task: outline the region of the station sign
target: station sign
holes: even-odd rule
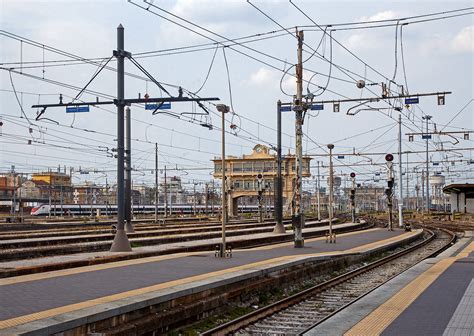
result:
[[[432,138],[431,135],[422,135],[422,139],[426,139],[425,140],[427,139],[431,139]]]
[[[90,112],[90,110],[89,106],[68,106],[70,107],[66,107],[66,113],[77,113],[86,112]]]
[[[411,98],[405,98],[405,104],[418,104],[419,102],[419,97],[415,97]]]
[[[310,108],[312,110],[324,110],[324,105],[322,104],[312,104]]]
[[[287,105],[285,106],[281,106],[280,108],[280,112],[290,112],[292,111],[292,107],[291,105]]]
[[[156,110],[171,109],[171,102],[165,102],[163,103],[149,103],[145,105],[145,110]]]
[[[338,154],[337,159],[343,159],[346,157],[343,155],[339,155]]]

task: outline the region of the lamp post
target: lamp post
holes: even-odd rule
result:
[[[332,230],[333,208],[333,170],[332,151],[335,145],[331,144],[328,144],[327,146],[329,150],[329,157],[330,161],[329,166],[329,198],[328,202],[329,226],[329,236],[327,240],[327,242],[331,243],[335,243],[335,237],[333,234]]]
[[[423,120],[426,120],[426,133],[424,137],[426,140],[426,191],[426,212],[429,213],[430,209],[429,184],[429,166],[428,141],[431,136],[427,133],[429,133],[428,126],[429,120],[433,117],[429,115],[427,115],[422,117]]]
[[[226,232],[227,212],[226,191],[225,160],[225,113],[229,113],[229,107],[224,104],[217,104],[216,107],[217,110],[222,113],[221,129],[222,147],[222,151],[221,156],[222,154],[221,162],[222,170],[222,199],[221,203],[222,219],[222,240],[219,252],[219,257],[224,258],[226,255]]]

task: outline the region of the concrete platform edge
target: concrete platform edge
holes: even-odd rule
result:
[[[390,242],[381,246],[353,253],[341,253],[336,255],[310,256],[303,256],[291,261],[284,261],[267,266],[263,266],[245,270],[239,271],[205,280],[198,281],[188,284],[180,285],[104,304],[59,315],[53,317],[31,322],[7,329],[0,330],[0,335],[48,335],[61,332],[118,315],[136,310],[148,306],[152,305],[213,288],[217,288],[228,284],[279,271],[288,268],[306,263],[318,261],[323,261],[335,257],[360,255],[369,254],[384,248],[390,249],[396,242]],[[399,241],[404,241],[415,238],[412,236]],[[414,237],[418,237],[423,233],[421,231]]]
[[[355,303],[306,333],[303,335],[314,335],[337,336],[342,335],[354,326],[416,278],[442,259],[455,255],[459,251],[461,247],[465,247],[469,242],[470,238],[462,238],[455,244],[436,257],[425,260],[414,266],[388,282],[367,295]]]

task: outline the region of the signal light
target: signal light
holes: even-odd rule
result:
[[[391,162],[392,162],[394,158],[392,154],[386,154],[385,159],[386,161]]]
[[[353,178],[357,175],[353,172],[351,172],[350,175],[351,178]]]

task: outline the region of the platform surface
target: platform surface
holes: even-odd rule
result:
[[[474,242],[472,237],[464,239],[436,258],[429,259],[408,270],[377,289],[343,311],[337,314],[310,331],[305,335],[345,335],[349,336],[362,335],[406,336],[415,335],[474,336]]]
[[[34,321],[89,308],[103,304],[165,289],[171,289],[177,286],[202,281],[211,282],[213,278],[249,270],[254,270],[260,267],[292,262],[312,257],[328,256],[339,254],[355,253],[379,247],[414,235],[420,232],[388,231],[384,229],[371,229],[368,230],[338,235],[337,244],[326,244],[324,238],[306,239],[304,248],[293,249],[293,243],[284,243],[257,248],[234,251],[232,258],[226,259],[215,258],[213,253],[205,252],[186,253],[153,257],[93,266],[0,279],[0,295],[2,303],[0,314],[0,334],[9,332],[10,328]]]
[[[219,244],[222,238],[199,239],[199,234],[195,234],[197,238],[194,240],[176,242],[134,247],[132,253],[127,253],[104,251],[100,251],[86,252],[53,256],[48,256],[29,259],[25,259],[0,262],[0,268],[11,268],[32,267],[51,264],[55,264],[95,259],[98,258],[105,258],[123,255],[133,254],[138,255],[149,252],[162,252],[175,249],[184,248],[190,248],[205,244]],[[264,233],[260,233],[244,234],[236,236],[227,237],[227,240],[230,244],[244,240],[259,239],[275,236],[271,231]],[[304,228],[304,233],[315,233],[327,231],[329,227],[325,226]],[[332,224],[334,228],[349,228],[355,224],[353,223]],[[309,224],[324,223],[328,220],[310,221]],[[291,236],[292,232],[287,230],[287,232],[279,235],[284,235]]]

